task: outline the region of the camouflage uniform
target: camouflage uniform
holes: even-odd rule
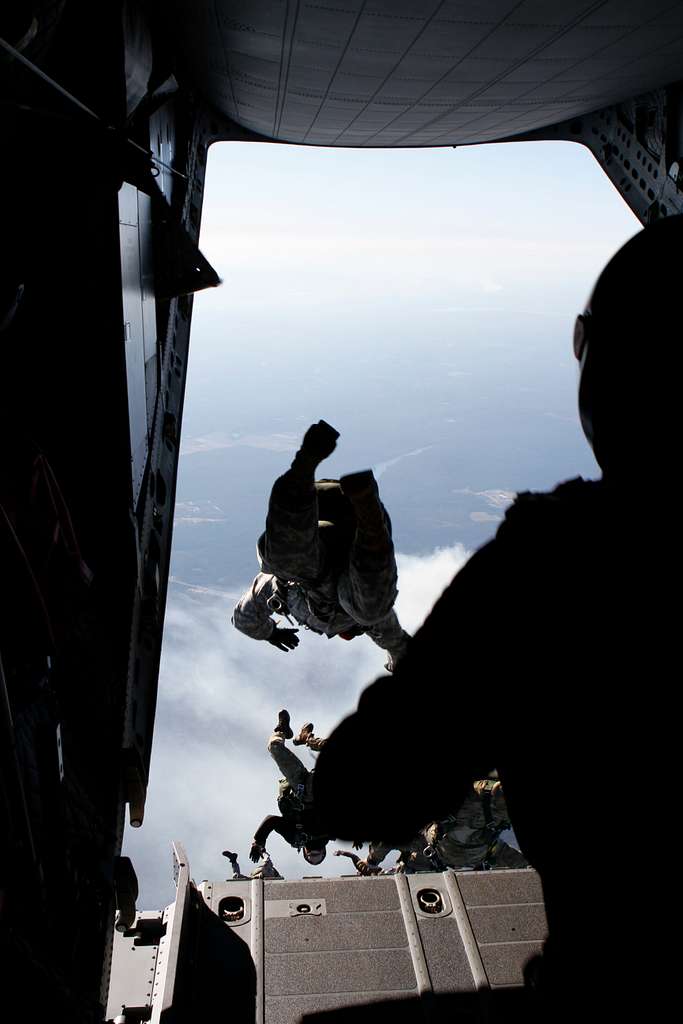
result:
[[[248,875],[243,874],[238,861],[232,862],[233,870],[233,874],[229,880],[243,881],[255,879],[281,879],[283,878],[273,863],[269,855],[266,855],[262,864],[260,864]]]
[[[395,867],[381,873],[403,873],[430,872],[442,870],[435,858],[427,857],[424,852],[427,845],[424,835],[420,834],[408,844],[401,846],[394,844],[377,841],[370,842],[366,863],[371,867],[379,865],[393,849],[400,853]]]
[[[250,879],[276,879],[281,880],[283,877],[274,865],[270,856],[266,856],[262,864],[258,865],[250,874]]]
[[[333,524],[319,522],[318,494],[314,488],[304,488],[290,469],[276,481],[271,492],[265,533],[259,541],[258,552],[262,569],[235,608],[231,621],[237,629],[254,639],[268,640],[276,626],[271,613],[289,615],[303,626],[328,637],[340,635],[346,639],[365,633],[390,656],[386,666],[390,671],[404,653],[409,637],[401,627],[393,608],[397,593],[397,572],[389,518],[383,505],[384,529],[381,538],[364,530],[359,522],[350,533]]]
[[[312,774],[295,753],[286,746],[283,735],[275,731],[271,736],[268,743],[268,750],[283,776],[279,783],[280,787],[278,801],[290,790],[294,793],[306,804],[312,802]],[[325,740],[319,740],[321,746]]]
[[[505,799],[499,782],[488,779],[475,782],[471,793],[465,800],[456,814],[449,818],[429,826],[406,846],[400,848],[399,868],[408,872],[438,871],[448,867],[456,869],[513,868],[528,867],[528,861],[520,852],[500,838],[500,833],[510,827]],[[367,861],[370,866],[379,865],[392,849],[399,849],[396,845],[374,842],[370,846]]]
[[[268,741],[268,750],[283,776],[280,780],[277,802],[280,815],[270,815],[265,818],[255,833],[254,842],[263,849],[270,835],[274,831],[281,835],[289,844],[298,849],[317,841],[327,842],[327,837],[320,826],[313,803],[313,772],[306,767],[293,751],[286,746],[283,734],[275,730]],[[319,751],[323,747],[325,739],[310,734],[305,741],[308,748]]]
[[[500,833],[510,827],[508,812],[500,782],[485,779],[474,782],[472,793],[465,800],[456,814],[426,831],[427,839],[435,839],[433,845],[439,860],[446,866],[456,869],[490,867],[527,867],[529,862],[520,852],[500,838]]]

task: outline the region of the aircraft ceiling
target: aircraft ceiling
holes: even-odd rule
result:
[[[217,109],[245,128],[273,140],[328,146],[430,146],[487,142],[552,125],[683,79],[683,3],[665,0],[363,0],[175,0],[178,51],[187,76]]]

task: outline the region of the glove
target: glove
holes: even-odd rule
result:
[[[358,840],[354,840],[352,843],[352,848],[355,850],[361,850],[364,844],[363,842]]]
[[[339,432],[322,419],[318,423],[314,424],[306,431],[301,446],[304,452],[320,461],[327,457],[334,451]]]
[[[249,853],[249,857],[252,862],[257,863],[265,853],[265,848],[259,844],[253,841]]]
[[[299,645],[298,629],[290,628],[281,628],[276,626],[267,641],[280,650],[284,652],[295,649]]]

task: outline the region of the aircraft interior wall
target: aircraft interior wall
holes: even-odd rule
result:
[[[0,917],[4,968],[20,988],[34,988],[33,1013],[59,1020],[100,1021],[117,892],[124,885],[119,858],[126,803],[141,822],[151,748],[188,340],[196,264],[213,274],[195,249],[201,208],[205,148],[191,102],[179,102],[163,45],[145,33],[140,6],[107,1],[93,18],[90,4],[35,4],[37,34],[20,51],[51,80],[3,52],[0,67],[4,153],[0,183],[5,209],[0,246],[2,312],[0,406],[5,456],[0,474],[0,546],[3,568],[0,649],[2,657],[2,784],[0,806]],[[19,40],[33,13],[27,6],[24,18],[2,18],[1,36]],[[164,246],[175,249],[157,276],[154,264]],[[155,178],[151,153],[165,164]]]

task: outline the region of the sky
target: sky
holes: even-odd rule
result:
[[[336,452],[320,468],[327,477],[372,466],[392,518],[399,571],[397,614],[410,633],[417,629],[435,600],[472,551],[492,536],[515,492],[549,488],[571,476],[597,477],[598,471],[575,415],[577,371],[571,353],[572,326],[607,258],[639,229],[638,223],[587,151],[572,143],[532,143],[421,150],[339,150],[222,142],[210,150],[200,246],[223,280],[222,287],[195,296],[169,589],[147,810],[143,829],[127,831],[123,851],[132,857],[141,885],[139,908],[156,909],[173,900],[169,842],[183,842],[195,881],[228,877],[222,849],[236,850],[246,874],[251,837],[265,814],[275,813],[278,773],[265,748],[279,708],[289,707],[295,729],[310,719],[321,736],[353,708],[363,688],[383,671],[383,654],[365,636],[348,643],[304,633],[298,650],[287,654],[238,634],[229,621],[233,605],[258,570],[254,553],[273,479],[286,469],[308,424],[323,417],[341,432]],[[315,872],[276,835],[268,848],[279,871],[289,878]],[[395,765],[376,765],[370,751],[359,751],[348,777],[361,780],[363,771],[385,771],[388,784],[400,784]],[[346,874],[349,863],[330,856],[315,873]],[[409,751],[420,758],[420,737],[406,736]],[[416,696],[415,718],[434,697]],[[454,623],[453,666],[457,672],[458,634]],[[309,768],[314,755],[298,749]]]

